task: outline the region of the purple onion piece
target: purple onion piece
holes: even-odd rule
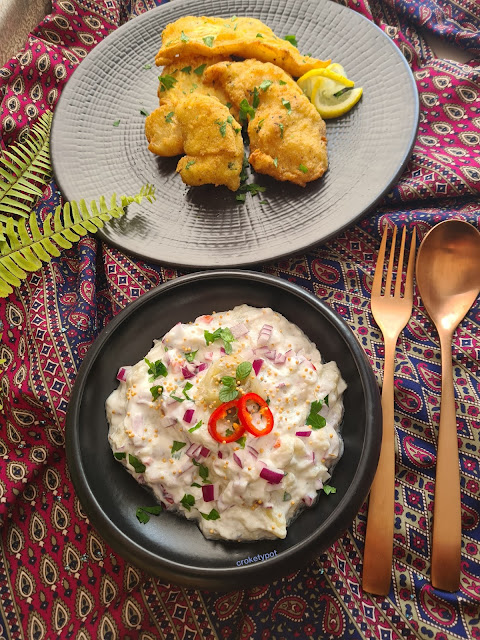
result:
[[[195,373],[190,370],[187,366],[183,366],[181,370],[183,375],[184,379],[188,379],[194,377],[195,375]]]
[[[296,431],[295,434],[296,436],[303,437],[310,437],[311,433],[311,431]]]
[[[183,419],[185,422],[190,423],[192,422],[195,411],[194,409],[187,409],[184,414]]]
[[[126,377],[128,372],[130,368],[129,366],[125,367],[120,367],[116,376],[117,380],[124,382],[126,381]]]
[[[262,366],[264,361],[261,359],[257,359],[253,361],[252,367],[254,371],[256,376],[258,376],[258,374]]]
[[[200,452],[200,456],[205,457],[207,457],[210,453],[210,449],[204,446],[202,446]]]
[[[271,350],[264,353],[264,357],[270,360],[274,361],[276,356],[276,350]]]
[[[233,453],[233,458],[237,465],[241,468],[243,468],[243,464],[242,461],[239,456],[235,453]]]
[[[285,474],[270,469],[264,466],[260,473],[260,477],[261,477],[271,484],[279,484],[283,478]]]
[[[284,364],[286,360],[286,358],[285,354],[279,353],[277,353],[275,357],[274,363],[277,364]]]
[[[259,452],[253,447],[249,445],[248,444],[247,449],[251,455],[255,458],[258,458]]]
[[[247,326],[243,323],[238,323],[230,328],[230,330],[235,339],[237,339],[242,336],[247,334],[248,330]]]
[[[206,363],[203,362],[199,364],[197,370],[198,373],[206,369],[209,365]]]
[[[208,485],[204,485],[202,486],[202,490],[203,500],[206,502],[210,502],[214,500],[214,486],[215,485],[212,484]]]
[[[195,443],[194,443],[190,445],[190,446],[186,451],[186,455],[192,458],[193,457],[198,453],[202,446]]]

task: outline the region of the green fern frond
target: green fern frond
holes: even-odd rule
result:
[[[24,143],[16,143],[0,154],[0,222],[6,223],[11,216],[18,216],[27,219],[37,199],[42,195],[42,188],[47,184],[51,177],[52,171],[49,150],[49,141],[51,125],[53,116],[52,112],[47,112],[41,116],[32,129]],[[13,223],[17,224],[17,218],[13,217]],[[0,236],[0,241],[5,239]]]
[[[139,203],[145,198],[151,202],[155,197],[155,188],[147,184],[134,196],[121,195],[119,202],[115,193],[108,204],[103,196],[98,202],[92,201],[89,209],[84,200],[70,202],[56,208],[54,213],[47,215],[40,229],[34,212],[30,213],[29,219],[22,218],[16,223],[9,217],[4,225],[0,220],[0,232],[5,239],[0,244],[0,297],[6,297],[26,278],[28,274],[41,268],[43,262],[49,262],[53,258],[61,255],[59,248],[67,249],[89,232],[94,233],[111,219],[124,215],[126,206],[132,203]]]

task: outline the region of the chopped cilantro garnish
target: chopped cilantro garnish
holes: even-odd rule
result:
[[[198,86],[197,84],[193,83],[191,89],[190,88],[190,93],[194,93],[193,92]]]
[[[203,74],[205,67],[206,69],[207,64],[205,63],[194,69],[194,73],[199,76]]]
[[[328,394],[324,399],[323,401],[326,406],[328,407],[329,405],[329,401]]]
[[[267,188],[254,183],[251,184],[245,184],[240,187],[238,191],[241,192],[237,195],[237,199],[241,199],[238,197],[244,195],[245,196],[245,192],[250,192],[253,196],[258,195],[258,193],[264,192]],[[244,196],[243,200],[244,202],[245,197]]]
[[[285,82],[287,81],[279,80],[279,85],[284,85],[288,84]]]
[[[232,350],[231,342],[235,340],[235,339],[230,330],[231,329],[219,327],[212,333],[207,330],[204,330],[204,335],[206,342],[207,347],[211,343],[218,339],[223,340],[224,344],[225,354],[231,354]]]
[[[192,69],[192,67],[191,66],[187,66],[183,68],[182,67],[181,72],[183,72],[189,74],[190,74],[190,73]]]
[[[207,36],[202,38],[206,46],[211,47],[213,46],[213,44],[215,37],[213,36]]]
[[[257,33],[256,36],[257,38],[261,38],[265,37],[260,33]]]
[[[251,106],[250,106],[248,102],[245,98],[240,102],[239,109],[240,107],[239,114],[240,121],[244,121],[247,120],[247,116],[251,116],[249,117],[253,118],[255,117],[255,109]]]
[[[170,395],[170,397],[178,402],[184,402],[185,399],[179,397],[173,394],[175,393],[173,391]]]
[[[119,460],[127,458],[126,457],[126,453],[124,452],[116,452],[118,453],[114,453],[114,457]]]
[[[284,500],[285,502],[290,500],[291,498],[291,494],[287,492],[284,492],[283,498],[283,502]]]
[[[336,493],[336,488],[330,485],[327,484],[323,486],[323,491],[328,495],[334,493]]]
[[[120,120],[117,120],[113,122],[113,126],[116,127],[118,127],[120,123]]]
[[[152,68],[152,65],[148,63],[144,65],[143,68],[144,69],[146,69],[147,70]]]
[[[295,35],[286,35],[285,37],[284,35],[284,40],[285,40],[291,43],[293,46],[298,47],[298,44]]]
[[[278,123],[280,124],[278,125],[280,129],[280,138],[283,139],[284,135],[284,125],[282,123]]]
[[[225,432],[225,436],[229,437],[230,436],[234,433],[234,430],[228,428]]]
[[[144,116],[148,116],[149,114],[149,112],[143,108],[141,109],[140,110],[140,114]]]
[[[274,158],[273,162],[275,167],[279,166],[278,165],[278,158]]]
[[[216,120],[215,123],[215,124],[219,125],[219,128],[221,136],[224,138],[226,134],[226,129],[227,123],[226,121],[222,122],[220,120]]]
[[[152,387],[151,386],[150,390],[152,397],[153,400],[157,400],[164,390],[164,387],[160,385],[157,385]]]
[[[181,31],[180,40],[185,43],[189,41],[189,37],[185,34],[183,30]]]
[[[236,195],[236,200],[240,202],[245,202],[246,200],[246,193],[242,192]]]
[[[145,465],[136,457],[131,454],[128,454],[128,461],[133,467],[135,472],[138,473],[143,473],[146,469]]]
[[[263,117],[258,123],[256,129],[257,134],[261,129],[263,125],[265,119]]]
[[[244,449],[246,441],[246,436],[242,436],[235,442],[243,449]]]
[[[256,87],[254,87],[253,94],[252,106],[255,110],[259,105],[259,95],[258,88]]]
[[[199,470],[199,474],[204,484],[210,484],[212,483],[208,480],[209,472],[208,467],[198,462],[193,458],[192,459],[192,463],[196,466],[197,466]]]
[[[265,200],[263,200],[258,203],[260,204],[265,204],[269,203]]]
[[[272,81],[268,80],[264,80],[259,86],[259,88],[263,91],[265,91],[272,85]]]
[[[160,86],[160,91],[162,92],[167,90],[173,88],[176,83],[177,83],[177,79],[175,78],[171,75],[167,75],[163,76],[159,76]]]
[[[185,359],[190,363],[192,363],[193,362],[198,351],[198,348],[196,351],[185,353]]]
[[[308,172],[308,168],[305,165],[301,164],[299,166],[299,170],[303,172],[303,173],[307,173]]]
[[[203,423],[203,422],[201,419],[195,426],[187,430],[191,433],[195,431],[201,427]]]
[[[148,367],[149,381],[152,382],[157,378],[161,376],[167,376],[168,372],[166,367],[162,361],[158,360],[153,363],[146,358],[144,360]]]
[[[267,397],[266,400],[267,406],[268,404],[269,406],[271,401],[269,397]]]
[[[228,169],[232,170],[236,170],[236,166],[235,162],[229,162],[228,165]]]
[[[306,420],[306,424],[311,426],[315,430],[322,428],[326,425],[326,421],[324,417],[319,415],[319,411],[321,410],[322,406],[322,401],[315,401],[311,403],[311,405],[309,414]]]
[[[231,21],[233,22],[237,20],[237,16],[235,15],[231,17]]]
[[[239,364],[236,369],[236,376],[237,380],[242,380],[248,377],[250,374],[252,370],[252,364],[246,361]]]
[[[189,382],[187,382],[183,388],[182,392],[186,399],[191,401],[192,399],[188,396],[187,392],[193,387],[193,384]]]
[[[141,507],[137,508],[136,512],[136,516],[139,521],[143,524],[147,523],[150,519],[150,515],[158,515],[161,513],[162,509],[161,505],[157,505],[152,507]]]
[[[185,169],[188,170],[191,166],[195,164],[197,162],[194,160],[190,160],[186,162]]]
[[[186,444],[185,442],[181,442],[174,440],[171,450],[171,454],[173,454],[178,451],[180,451],[184,446],[185,448]]]
[[[232,107],[232,103],[228,102],[227,102],[225,106],[229,109]]]
[[[192,495],[188,494],[185,494],[181,500],[181,504],[183,505],[186,510],[190,511],[191,507],[195,505],[195,499]]]
[[[191,484],[191,487],[201,488],[201,485],[197,483],[195,483],[195,482]]]
[[[282,98],[282,104],[286,109],[288,114],[291,114],[291,105],[289,101]]]
[[[165,116],[165,120],[167,123],[171,123],[172,121],[173,115],[174,117],[174,112],[172,111]]]
[[[206,514],[202,512],[200,512],[202,516],[205,520],[216,520],[220,518],[220,515],[217,510],[213,509],[212,509],[209,514]]]

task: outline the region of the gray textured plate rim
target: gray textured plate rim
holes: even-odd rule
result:
[[[408,109],[400,109],[398,98],[392,113],[388,102],[372,107],[366,88],[362,99],[352,112],[334,121],[327,121],[327,135],[342,148],[341,162],[346,163],[347,143],[340,127],[358,126],[358,122],[372,122],[379,108],[385,120],[404,119],[393,149],[383,152],[391,155],[387,176],[375,163],[377,154],[366,148],[364,163],[368,163],[370,169],[354,187],[350,187],[349,178],[354,176],[356,166],[345,165],[349,175],[340,175],[335,163],[335,148],[330,148],[331,166],[325,177],[303,189],[277,182],[264,176],[255,176],[255,182],[265,182],[272,198],[270,205],[259,204],[259,199],[248,196],[245,211],[237,218],[225,187],[200,192],[208,187],[187,189],[161,170],[150,170],[153,160],[135,156],[136,164],[151,163],[141,167],[145,182],[157,182],[157,194],[163,184],[172,195],[166,211],[165,193],[160,193],[159,200],[151,205],[142,204],[140,214],[131,212],[137,221],[121,221],[98,232],[99,238],[132,256],[152,262],[187,269],[243,267],[301,252],[333,237],[368,213],[385,195],[403,172],[414,146],[419,122],[419,101],[414,77],[406,60],[399,49],[379,27],[357,12],[327,0],[314,6],[306,0],[300,0],[287,7],[288,0],[280,0],[272,9],[261,9],[265,3],[246,0],[241,9],[236,7],[240,15],[260,15],[262,11],[278,12],[271,18],[298,22],[306,10],[318,12],[320,18],[347,20],[363,31],[367,30],[370,38],[394,64]],[[123,25],[98,44],[75,71],[63,91],[56,108],[52,127],[51,148],[55,179],[66,199],[98,197],[98,192],[86,194],[75,191],[76,175],[72,164],[75,160],[69,111],[75,103],[78,88],[97,72],[97,59],[104,62],[109,50],[115,50],[122,38],[132,38],[149,20],[166,21],[195,10],[212,14],[216,5],[222,6],[222,0],[218,0],[209,13],[205,0],[175,0],[159,6]],[[218,221],[224,203],[231,222],[231,237]],[[382,122],[378,140],[380,146],[389,147],[387,126]],[[150,219],[168,233],[153,231],[154,240],[146,236]],[[121,182],[107,185],[118,192],[125,187]],[[133,134],[122,134],[130,138],[122,143],[128,151]],[[238,235],[242,241],[235,247],[232,243],[232,235]],[[110,135],[101,127],[99,137]],[[199,221],[191,221],[194,214],[199,216]],[[130,165],[125,165],[125,171],[133,171]],[[280,217],[277,225],[275,217],[280,212]],[[327,175],[335,171],[335,179]],[[294,224],[288,221],[289,216],[294,218]],[[95,126],[104,127],[103,120]],[[219,201],[210,206],[212,198]],[[186,247],[187,234],[191,244]],[[355,160],[362,165],[363,158]],[[199,233],[197,241],[193,239]]]
[[[142,296],[123,310],[104,328],[90,348],[79,369],[67,410],[66,427],[66,451],[68,466],[77,495],[91,522],[111,547],[128,560],[148,573],[172,582],[205,589],[225,590],[265,583],[265,569],[269,578],[279,578],[317,556],[336,540],[351,523],[367,495],[374,475],[380,450],[381,434],[381,410],[380,397],[374,373],[360,345],[345,321],[323,302],[298,286],[275,276],[239,270],[200,271],[183,276],[159,286]],[[180,296],[188,296],[190,288],[201,282],[209,284],[224,280],[241,284],[247,282],[272,288],[272,292],[285,292],[295,300],[305,302],[340,334],[360,376],[367,411],[365,433],[358,467],[352,482],[331,513],[319,526],[322,530],[321,549],[319,545],[317,530],[313,533],[277,556],[268,560],[268,567],[261,563],[238,567],[195,567],[162,557],[144,548],[129,537],[105,515],[90,484],[85,471],[85,461],[81,454],[80,435],[80,416],[82,401],[92,367],[107,348],[113,335],[132,320],[139,309],[170,292]],[[225,541],[226,545],[237,545]]]

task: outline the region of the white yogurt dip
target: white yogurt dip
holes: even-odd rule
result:
[[[106,400],[110,444],[115,455],[137,481],[148,486],[164,507],[197,522],[205,537],[213,539],[251,540],[286,537],[288,524],[300,510],[313,504],[330,476],[329,470],[343,453],[343,443],[339,431],[343,413],[342,395],[346,387],[335,362],[323,363],[316,347],[298,327],[270,309],[241,305],[232,310],[199,317],[192,323],[175,325],[136,365],[122,367],[118,374],[120,385]],[[265,435],[255,435],[245,428],[235,405],[225,419],[219,421],[213,431],[220,441],[212,437],[209,422],[215,409],[229,399],[237,400],[249,393],[255,393],[265,402],[262,410],[254,402],[248,403],[255,432],[267,430],[270,411],[274,427]],[[243,431],[236,441],[223,443],[222,438],[234,432],[236,436]]]

